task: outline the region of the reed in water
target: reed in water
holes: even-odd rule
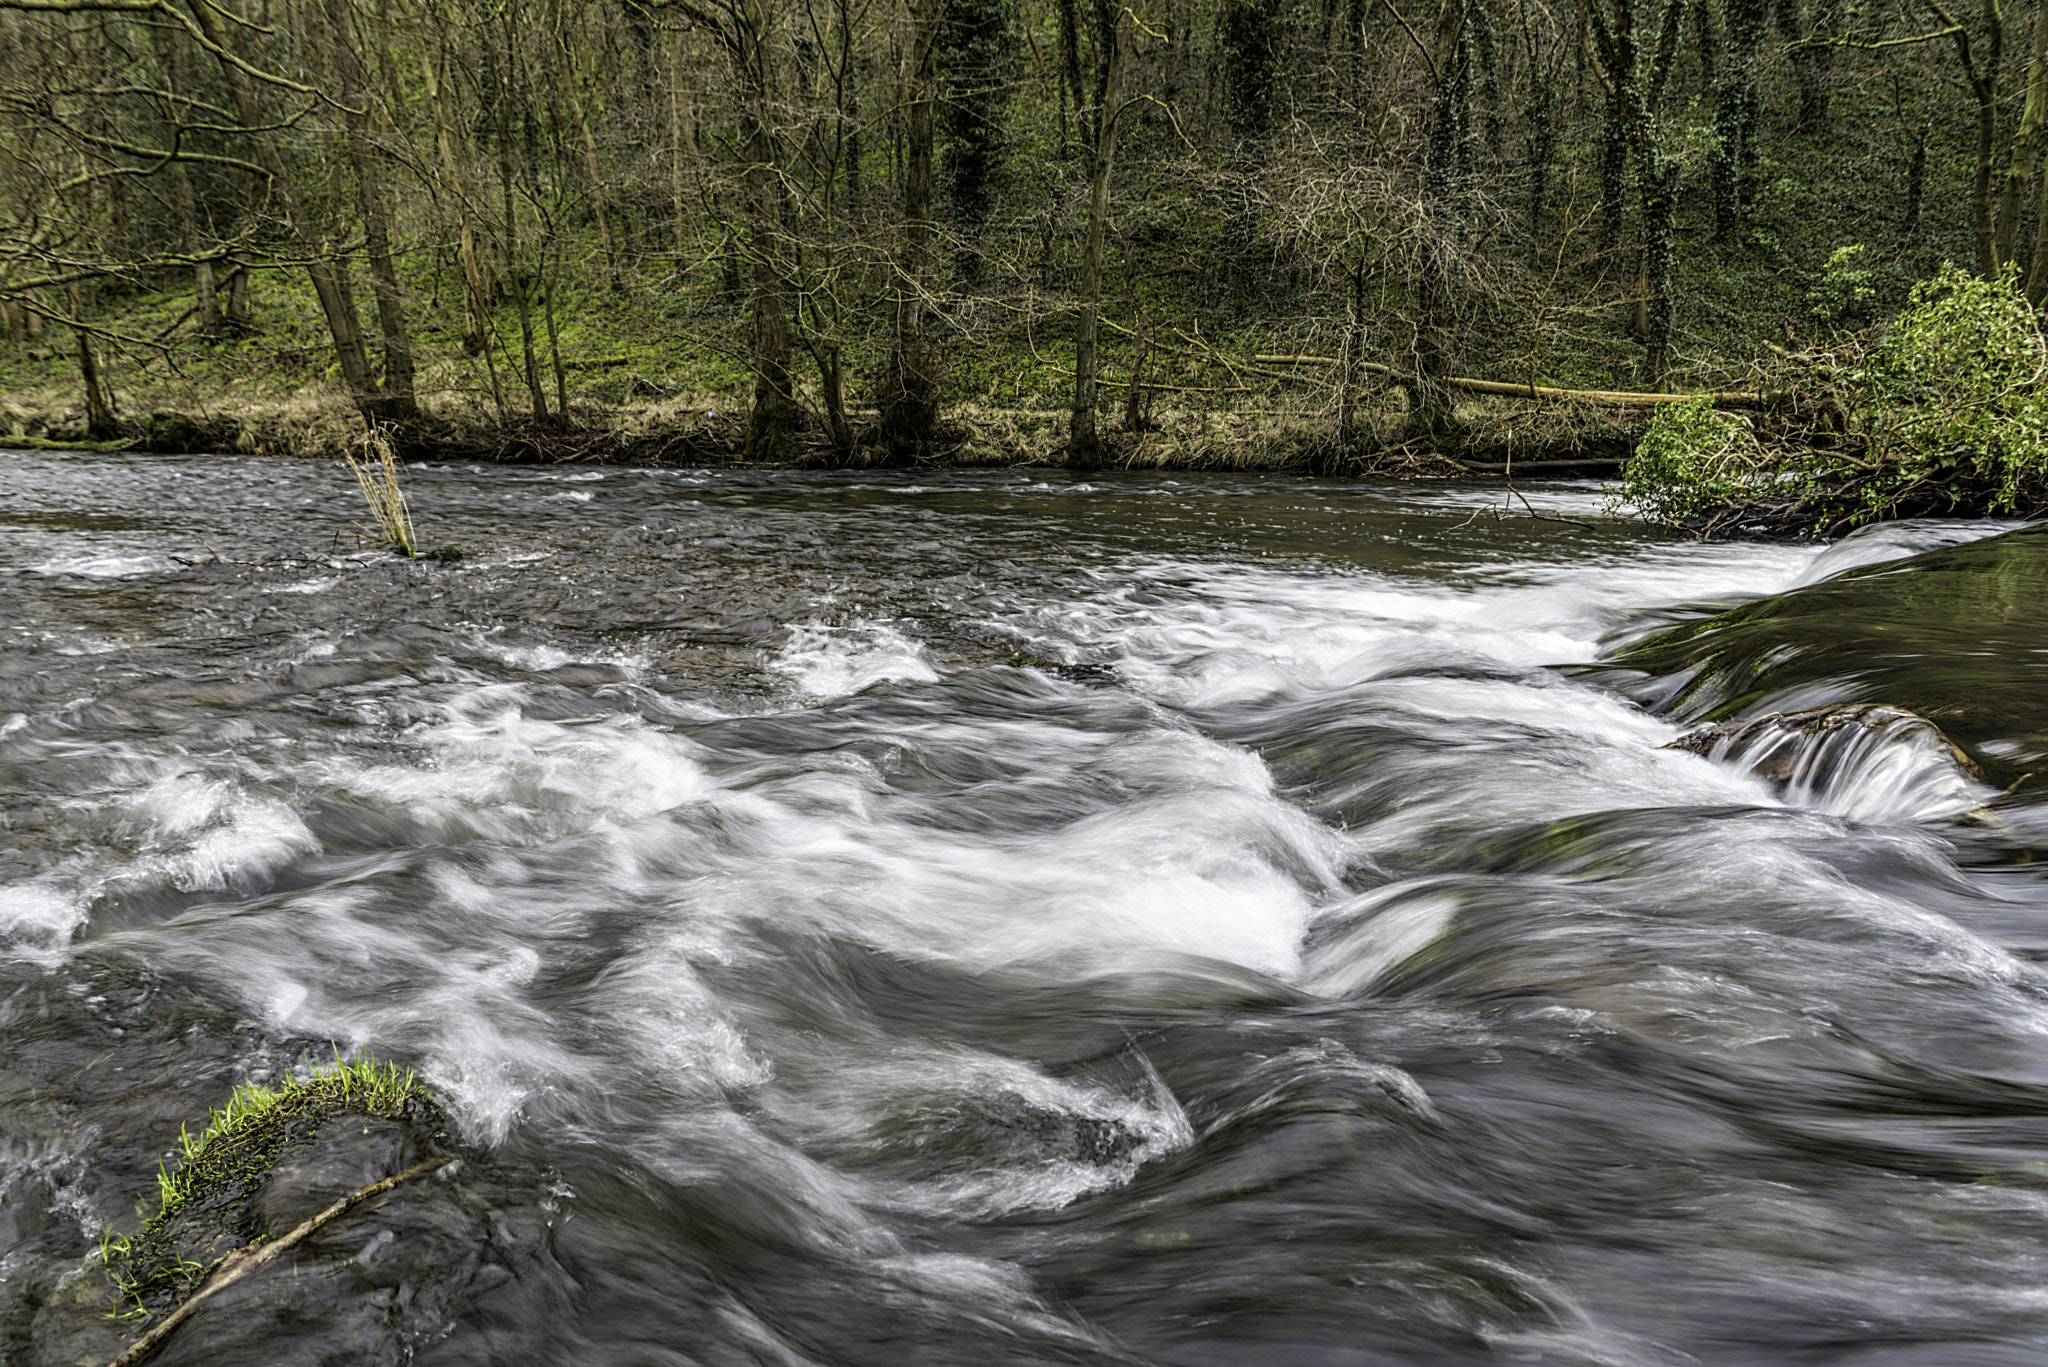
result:
[[[417,558],[418,550],[410,512],[400,481],[396,447],[387,429],[373,426],[343,455],[367,501],[377,525],[375,545],[396,551],[409,558]]]

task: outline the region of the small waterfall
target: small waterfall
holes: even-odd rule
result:
[[[1978,806],[1994,794],[1980,768],[1929,720],[1902,709],[1878,703],[1805,709],[1697,729],[1669,745],[1752,774],[1768,782],[1789,805],[1811,808],[1858,821],[1936,820],[1958,816]]]

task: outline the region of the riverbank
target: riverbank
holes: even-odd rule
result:
[[[1478,398],[1451,411],[1467,439],[1445,451],[1406,436],[1399,398],[1391,397],[1363,421],[1365,436],[1350,450],[1339,450],[1327,419],[1313,410],[1213,410],[1162,406],[1148,409],[1137,430],[1114,426],[1103,433],[1114,468],[1447,477],[1563,462],[1595,474],[1619,469],[1648,423],[1638,410],[1559,410],[1557,403]],[[406,459],[466,459],[501,464],[754,465],[855,468],[891,463],[877,444],[859,444],[850,456],[836,449],[820,427],[803,431],[797,454],[783,463],[747,459],[744,399],[701,394],[571,407],[567,420],[502,419],[462,395],[422,395],[422,418],[401,432],[400,447]],[[1,441],[26,450],[142,451],[160,454],[228,453],[336,460],[360,438],[364,424],[340,386],[317,381],[282,395],[240,395],[194,404],[190,394],[145,391],[131,396],[111,438],[93,439],[83,409],[62,399],[0,404]],[[931,451],[911,465],[949,468],[1064,465],[1070,410],[1054,405],[1008,406],[969,403],[947,413]]]
[[[1103,319],[1098,420],[1109,463],[1121,468],[1447,476],[1461,467],[1626,457],[1645,427],[1649,409],[1604,403],[1634,385],[1637,347],[1622,328],[1596,330],[1560,350],[1542,330],[1502,325],[1460,361],[1476,386],[1513,392],[1459,391],[1428,442],[1415,440],[1406,394],[1389,365],[1362,362],[1345,420],[1342,329],[1310,282],[1288,278],[1241,299],[1254,281],[1187,297],[1146,283],[1131,306]],[[494,346],[473,350],[463,318],[443,302],[413,321],[416,408],[408,455],[515,463],[741,464],[753,391],[744,312],[709,286],[623,292],[563,284],[552,329],[530,375],[503,343],[519,333],[509,302],[490,314]],[[245,325],[199,337],[182,283],[103,299],[94,351],[112,425],[92,432],[74,337],[54,322],[22,343],[0,342],[0,436],[51,444],[124,440],[141,450],[337,457],[363,432],[310,289],[293,272],[262,273],[250,287]],[[962,468],[1064,463],[1076,366],[1071,302],[1052,294],[1024,314],[979,304],[951,311],[930,339],[940,387],[937,437],[915,463]],[[874,441],[876,377],[887,361],[886,335],[849,338],[839,360],[851,446],[835,450],[819,370],[805,360],[790,378],[801,421],[787,464],[822,466],[887,463]],[[1673,390],[1782,390],[1785,367],[1755,338],[1775,323],[1761,316],[1672,372]],[[1169,267],[1164,250],[1130,243],[1127,265],[1140,275]],[[1397,316],[1363,350],[1380,361],[1399,358]],[[431,272],[414,282],[423,297],[436,296]]]

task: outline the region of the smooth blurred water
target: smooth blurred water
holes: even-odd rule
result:
[[[350,548],[357,496],[344,470],[313,462],[6,454],[0,550],[0,1359],[27,1361],[33,1316],[109,1222],[131,1221],[181,1123],[306,1056],[360,1046],[419,1068],[493,1164],[510,1280],[481,1278],[454,1315],[404,1340],[421,1363],[2020,1363],[2048,1357],[2048,902],[2022,801],[1990,825],[1958,826],[1894,754],[1810,794],[1662,747],[1682,728],[1559,666],[1596,660],[1604,637],[2000,528],[1987,524],[1884,529],[1831,549],[1690,544],[1606,521],[1592,485],[1530,489],[1536,520],[1484,489],[1244,479],[423,468],[410,473],[422,538],[468,552],[459,567],[399,563]]]

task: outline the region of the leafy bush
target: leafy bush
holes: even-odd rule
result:
[[[1977,278],[1952,264],[1914,288],[1907,307],[1851,380],[1857,413],[1868,434],[1870,455],[1883,473],[1864,493],[1872,507],[1890,507],[1907,491],[1924,483],[1971,483],[1991,486],[1990,508],[2006,512],[2016,510],[2029,487],[2048,481],[2048,397],[2041,382],[2048,377],[2048,344],[2011,268],[1992,279]]]
[[[1624,468],[1621,484],[1610,492],[1610,507],[1631,510],[1647,521],[1679,523],[1752,496],[1773,477],[1745,421],[1716,411],[1709,396],[1659,407],[1631,459]]]
[[[1845,323],[1862,317],[1876,298],[1875,273],[1866,262],[1866,248],[1860,243],[1837,247],[1830,255],[1820,279],[1807,293],[1809,311],[1822,323]]]
[[[1764,420],[1765,441],[1740,418],[1716,412],[1705,395],[1657,411],[1609,504],[1649,521],[1696,524],[1735,504],[1772,505],[1781,531],[1839,528],[1878,518],[1931,513],[2028,511],[2048,500],[2048,343],[2011,269],[1986,280],[1951,265],[1913,289],[1905,309],[1857,367],[1817,366],[1808,373],[1816,389]],[[1822,285],[1831,306],[1860,304],[1868,280],[1857,248],[1835,251]]]

